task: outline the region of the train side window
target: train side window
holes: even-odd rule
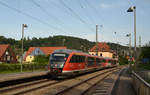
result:
[[[94,58],[90,57],[88,57],[88,66],[93,66],[94,64]]]
[[[101,59],[97,58],[96,59],[96,65],[100,65],[101,63]]]
[[[79,62],[85,62],[85,56],[81,56],[81,61]]]
[[[77,56],[73,55],[70,60],[70,63],[75,63],[76,59],[76,57]]]
[[[108,63],[111,63],[111,60],[108,60]]]
[[[106,62],[106,60],[104,59],[102,59],[102,63]]]
[[[70,63],[78,63],[85,62],[85,56],[75,55],[73,55],[70,60]]]
[[[113,60],[113,64],[116,64],[116,60]]]

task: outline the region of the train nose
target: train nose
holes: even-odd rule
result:
[[[62,69],[60,68],[55,68],[51,69],[51,72],[56,73],[58,74],[62,72]]]

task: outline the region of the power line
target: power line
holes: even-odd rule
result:
[[[63,23],[55,16],[54,16],[47,11],[47,10],[34,0],[30,0],[34,5],[38,7],[47,15],[51,18],[51,17],[59,22]],[[61,24],[60,23],[60,25],[61,25]]]
[[[92,10],[94,11],[97,16],[97,17],[101,17],[102,18],[102,17],[97,10],[92,4],[90,4],[88,0],[84,0],[87,4],[90,8],[91,7]],[[100,20],[102,21],[102,19]]]
[[[62,7],[56,3],[51,1],[52,0],[48,0],[52,2],[49,2],[54,4],[51,4],[60,9],[64,8]],[[73,17],[75,17],[67,11],[68,10],[63,10],[63,11]]]
[[[0,0],[0,4],[8,8],[21,14],[28,17],[41,23],[45,25],[50,27],[55,30],[59,30],[60,31],[60,29],[58,29],[58,28],[51,25],[44,21],[40,20],[40,19],[26,13],[21,11],[20,10],[10,6],[5,3],[1,1]]]
[[[94,24],[95,24],[93,19],[92,18],[87,12],[85,9],[85,8],[82,4],[80,0],[79,0],[79,4],[81,8],[85,14],[88,19]]]
[[[74,15],[76,18],[77,19],[82,23],[86,25],[87,27],[88,25],[88,28],[92,31],[94,30],[91,28],[90,27],[82,18],[78,15],[75,11],[65,4],[63,0],[59,0],[60,3],[66,8],[73,14],[74,14]]]

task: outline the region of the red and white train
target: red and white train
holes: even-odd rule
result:
[[[49,73],[53,75],[59,76],[70,75],[74,75],[83,73],[92,71],[108,67],[116,66],[117,60],[109,58],[107,58],[96,56],[81,52],[67,49],[63,49],[61,50],[57,50],[52,53],[50,57],[49,66]]]

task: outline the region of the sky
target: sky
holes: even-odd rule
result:
[[[13,38],[17,40],[21,40],[22,30],[22,24],[27,24],[28,26],[24,31],[24,36],[29,38],[38,37],[36,38],[42,37],[40,38],[59,35],[73,36],[85,39],[92,41],[95,41],[96,25],[98,25],[98,42],[109,42],[118,43],[123,45],[127,45],[130,39],[125,35],[131,33],[132,42],[132,46],[134,46],[134,16],[133,12],[129,13],[127,9],[132,6],[136,6],[136,21],[137,41],[137,45],[139,45],[139,36],[141,36],[142,44],[143,45],[149,42],[150,40],[150,0],[0,0],[0,36],[4,36],[8,38]]]

